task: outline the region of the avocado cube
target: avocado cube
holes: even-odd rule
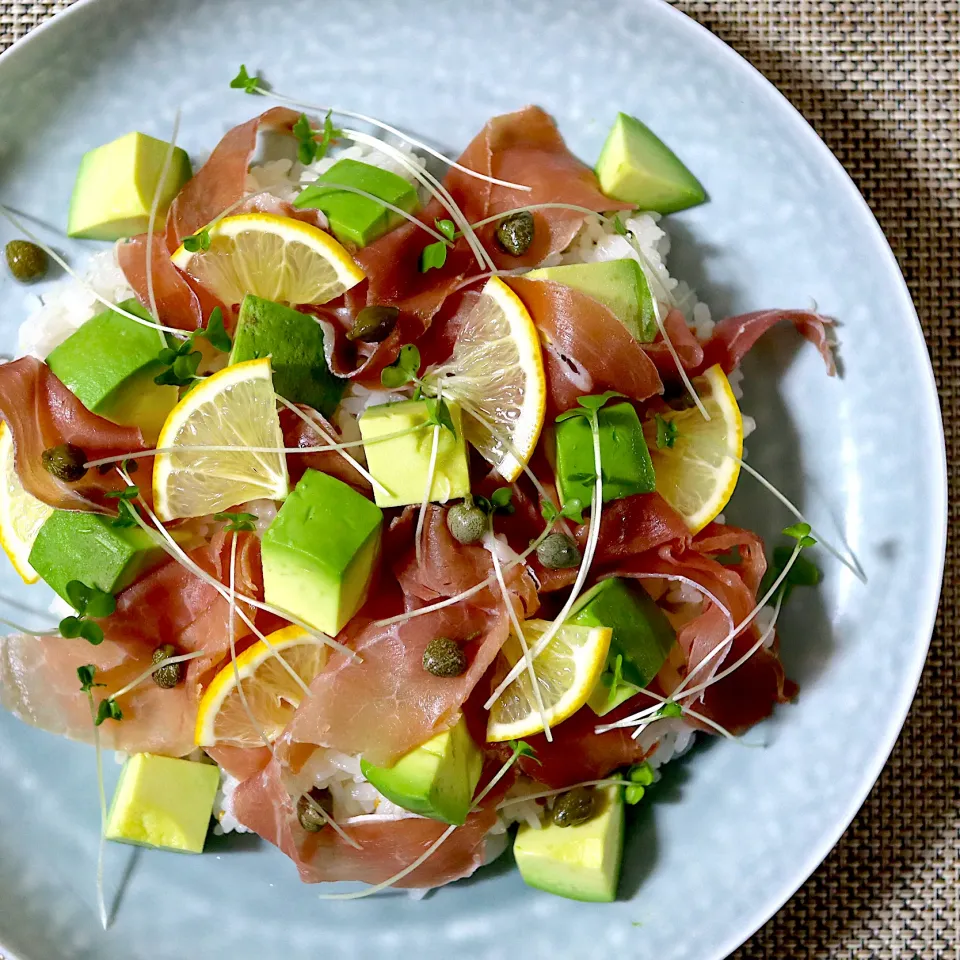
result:
[[[382,522],[382,511],[346,483],[309,468],[284,503],[263,537],[261,547],[265,601],[293,614],[330,636],[336,635],[357,611],[365,600],[379,553]]]
[[[411,812],[450,824],[463,825],[468,815],[483,766],[483,755],[468,732],[462,716],[456,725],[405,755],[391,767],[374,766],[361,758],[361,772],[385,798]]]
[[[343,394],[347,381],[332,374],[327,363],[324,346],[324,329],[316,319],[290,307],[247,294],[242,303],[229,362],[232,364],[270,356],[274,390],[292,403],[306,404],[328,417],[334,412]]]
[[[571,612],[568,623],[592,627],[603,626],[611,628],[611,642],[606,667],[588,702],[595,713],[602,716],[649,684],[660,670],[676,640],[676,633],[665,614],[650,597],[639,583],[628,578],[610,577],[600,581],[579,599]],[[616,659],[620,656],[619,679],[615,690],[611,688],[616,676]]]
[[[422,503],[429,475],[435,428],[426,424],[430,415],[426,399],[405,401],[369,407],[358,420],[369,471],[381,486],[375,486],[374,493],[376,502],[381,508]],[[467,448],[462,428],[462,416],[458,404],[447,402],[455,432],[445,428],[439,429],[436,459],[428,499],[434,503],[467,496],[470,491]],[[405,431],[410,431],[405,436],[391,436]]]
[[[168,345],[168,338],[156,329],[139,323],[109,308],[87,321],[49,354],[46,361],[51,370],[78,398],[87,409],[117,424],[139,427],[147,439],[155,441],[167,416],[179,398],[176,386],[162,386],[154,383],[154,378],[164,366],[158,359],[158,352]],[[154,320],[135,298],[121,302],[120,307],[152,324]]]
[[[658,331],[653,297],[646,277],[639,263],[630,258],[609,261],[564,265],[533,270],[524,275],[526,279],[555,281],[580,290],[606,306],[640,343],[653,342]]]
[[[526,824],[520,825],[513,848],[515,860],[525,884],[568,899],[592,902],[611,902],[615,900],[622,862],[624,826],[624,806],[620,786],[612,786],[596,790],[596,803],[599,808],[588,821],[575,826],[560,826],[549,821],[538,829]]]
[[[598,415],[603,485],[603,501],[608,502],[639,493],[649,493],[655,491],[655,473],[638,415],[630,403],[622,402],[601,408]],[[591,503],[595,482],[595,457],[590,423],[585,417],[577,416],[558,421],[555,430],[556,458],[556,476],[559,495],[564,505],[573,499],[579,499],[586,508]]]
[[[100,514],[55,510],[41,526],[30,552],[29,563],[43,580],[61,597],[69,602],[66,587],[69,582],[75,580],[115,595],[166,558],[160,537],[139,527],[118,528],[112,525],[112,518]]]
[[[595,171],[602,191],[608,197],[636,205],[642,210],[665,214],[682,210],[703,203],[706,199],[705,190],[696,178],[668,147],[646,126],[639,120],[623,113],[619,113],[601,151]]]
[[[81,160],[70,205],[67,233],[71,237],[113,241],[142,234],[148,229],[150,212],[170,145],[166,142],[138,132],[132,132],[86,153]],[[171,202],[192,175],[190,160],[185,151],[175,147],[161,190],[156,222],[162,225]]]
[[[218,767],[212,764],[143,753],[131,755],[124,764],[111,805],[105,831],[106,840],[186,853],[202,853],[220,779]]]
[[[401,216],[376,200],[337,188],[343,186],[358,189],[409,213],[413,213],[419,206],[418,194],[414,185],[396,173],[365,163],[349,159],[341,159],[296,197],[294,207],[320,209],[327,218],[332,233],[341,243],[358,248],[365,247],[392,229],[402,220]]]

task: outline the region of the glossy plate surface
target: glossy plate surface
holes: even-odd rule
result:
[[[691,280],[717,316],[764,307],[810,305],[838,318],[844,377],[829,381],[814,350],[785,330],[769,335],[747,362],[744,408],[759,424],[747,443],[751,462],[796,500],[828,537],[847,539],[869,574],[867,587],[822,553],[823,587],[792,601],[782,624],[784,659],[803,689],[799,700],[745,739],[757,750],[724,742],[698,748],[672,771],[633,818],[620,902],[607,907],[568,902],[525,888],[508,859],[417,904],[401,893],[341,904],[321,904],[281,854],[248,838],[214,842],[202,858],[110,848],[107,860],[109,895],[126,879],[116,922],[107,934],[98,927],[94,885],[98,823],[93,752],[0,718],[0,945],[22,960],[177,960],[181,958],[440,957],[553,959],[616,955],[664,960],[719,960],[760,925],[814,869],[860,806],[900,728],[924,661],[942,573],[945,503],[943,448],[936,393],[917,318],[889,248],[851,182],[812,131],[770,85],[720,42],[659,0],[542,0],[465,3],[401,0],[86,0],[0,57],[0,200],[63,231],[76,164],[84,151],[134,129],[166,138],[178,106],[183,110],[180,143],[203,158],[226,129],[269,105],[226,87],[241,62],[261,70],[279,91],[376,115],[456,153],[490,116],[535,101],[553,113],[575,151],[592,160],[617,110],[636,114],[652,126],[703,180],[711,203],[670,219],[673,274]],[[790,519],[782,508],[746,476],[727,517],[773,535]],[[0,347],[10,352],[33,296],[0,272]],[[10,573],[0,585],[3,593],[45,607],[43,588],[25,589]],[[76,263],[86,248],[60,237],[55,242]],[[14,234],[0,222],[0,242]]]

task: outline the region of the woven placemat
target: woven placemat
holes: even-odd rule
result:
[[[960,0],[670,0],[722,38],[756,66],[794,103],[843,163],[874,210],[899,260],[920,314],[937,377],[944,414],[951,490],[956,494],[960,477],[960,38]],[[953,655],[960,615],[960,546],[951,538],[942,604],[930,658],[906,728],[881,778],[851,828],[818,871],[774,919],[734,955],[734,960],[913,960],[960,959],[960,750],[957,745],[959,668]],[[70,3],[0,1],[0,50]],[[951,532],[958,520],[956,504],[950,503]]]

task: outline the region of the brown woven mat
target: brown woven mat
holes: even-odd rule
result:
[[[944,412],[951,490],[960,496],[960,148],[960,0],[670,0],[721,37],[755,65],[790,98],[845,165],[874,210],[901,263],[921,317],[936,373]],[[959,670],[953,653],[960,619],[960,546],[951,538],[942,606],[930,659],[904,733],[877,786],[850,829],[820,869],[772,921],[734,955],[735,960],[826,960],[958,960],[960,956],[960,751],[957,746]],[[0,50],[69,2],[0,2]],[[950,502],[951,531],[957,522],[957,508]]]

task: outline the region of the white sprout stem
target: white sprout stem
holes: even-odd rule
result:
[[[531,650],[534,661],[551,642],[564,624],[582,589],[589,572],[598,543],[602,509],[602,466],[598,430],[595,419],[592,425],[595,470],[597,474],[592,498],[590,527],[586,547],[576,579],[570,594],[559,614]],[[508,673],[485,703],[484,708],[489,710],[510,684],[516,680],[523,668],[523,662],[518,662]]]
[[[528,644],[504,579],[497,551],[497,541],[491,529],[486,535],[495,573],[513,630],[520,644],[522,651],[522,659],[525,664],[545,736],[548,742],[553,742],[553,737],[548,720],[540,686]]]
[[[415,549],[416,561],[419,567],[422,561],[422,536],[427,507],[430,502],[438,455],[441,425],[437,424],[433,429],[433,434],[431,442],[431,450],[423,496],[418,515],[415,533]],[[441,392],[437,391],[437,404],[438,418],[442,402]]]
[[[256,93],[313,113],[330,113],[367,123],[395,136],[416,148],[424,151],[448,166],[456,169],[469,176],[486,182],[527,192],[531,190],[529,186],[498,179],[481,173],[452,160],[433,148],[390,125],[367,115],[337,108],[314,105],[270,91],[257,88]]]
[[[31,636],[42,637],[48,636],[55,632],[57,628],[52,626],[46,630],[36,630],[25,627],[11,620],[4,618],[0,618],[0,624],[11,628],[19,633]]]
[[[457,604],[471,597],[494,584],[497,576],[493,574],[464,592],[429,605],[389,618],[374,622],[373,627],[380,628],[395,625]],[[535,551],[552,530],[555,521],[551,521],[540,535],[521,553],[513,560],[504,566],[502,570],[510,570],[516,565],[522,562]]]
[[[867,577],[855,555],[850,550],[850,557],[845,556],[836,548],[818,531],[807,521],[799,509],[781,492],[769,481],[750,465],[740,458],[733,457],[740,467],[752,476],[784,505],[797,519],[811,527],[811,535],[816,538],[819,544],[852,572],[862,583],[867,584]]]
[[[243,707],[252,726],[270,752],[271,756],[275,758],[275,751],[272,743],[258,723],[249,705],[243,688],[236,657],[235,631],[236,595],[235,586],[236,552],[237,537],[234,531],[231,541],[230,565],[228,599],[228,638],[231,661],[236,688]]]
[[[367,897],[393,886],[414,871],[433,855],[458,827],[450,824],[444,831],[420,856],[396,874],[382,882],[359,891],[340,894],[319,894],[320,900],[353,900]],[[511,768],[520,756],[519,750],[515,750],[509,760],[504,763],[498,772],[474,800],[469,812],[475,812],[483,800]]]
[[[416,179],[435,195],[450,214],[458,228],[462,231],[464,237],[478,261],[482,269],[495,270],[496,266],[476,236],[462,212],[448,192],[437,179],[409,159],[405,154],[375,137],[357,131],[343,130],[343,137],[356,143],[368,145],[390,156],[416,177]]]
[[[522,802],[549,798],[582,787],[627,786],[634,785],[633,781],[616,778],[606,778],[595,780],[585,781],[566,787],[508,798],[500,802],[497,806],[497,810]]]
[[[153,271],[153,250],[154,234],[161,197],[172,161],[179,130],[181,115],[179,107],[175,115],[173,128],[152,200],[148,222],[146,241],[146,276],[148,299],[151,314],[158,324],[160,319],[155,293]],[[158,329],[158,335],[162,345],[166,347],[166,341],[162,332]]]
[[[0,215],[4,216],[12,225],[39,247],[71,277],[84,287],[90,296],[111,310],[141,325],[185,339],[190,335],[186,331],[175,328],[164,326],[151,320],[146,320],[131,313],[104,297],[83,277],[71,268],[67,262],[54,250],[20,222],[6,206],[0,203]]]
[[[103,776],[102,752],[99,728],[96,723],[96,709],[92,692],[88,689],[87,694],[90,709],[96,758],[96,765],[98,784],[98,794],[101,825],[98,850],[96,884],[99,915],[103,930],[107,930],[109,925],[109,918],[106,908],[104,892],[104,872],[105,834],[107,818],[107,808]]]
[[[290,410],[317,433],[323,439],[332,441],[330,448],[339,454],[353,469],[367,480],[376,489],[389,496],[391,492],[351,455],[346,452],[342,445],[337,443],[335,438],[327,434],[322,425],[279,394],[275,394],[277,401]],[[363,445],[364,441],[360,440],[353,443]]]
[[[495,270],[482,273],[463,279],[455,286],[451,292],[456,292],[482,280],[487,280],[492,277],[521,276],[529,271],[530,268],[523,267],[504,270]]]
[[[450,241],[443,235],[408,211],[384,200],[376,195],[355,187],[326,180],[310,180],[302,179],[298,181],[298,187],[305,188],[318,184],[326,188],[330,188],[331,192],[335,190],[354,194],[375,202],[411,223],[419,227],[433,238],[448,245]]]
[[[686,389],[703,417],[706,421],[710,421],[711,417],[693,385],[666,330],[657,298],[653,298],[652,303],[656,322],[660,333]]]
[[[153,665],[128,684],[118,691],[110,695],[110,699],[116,700],[130,692],[152,676],[157,671],[168,665],[189,661],[206,655],[205,649],[185,654],[165,658]]]

